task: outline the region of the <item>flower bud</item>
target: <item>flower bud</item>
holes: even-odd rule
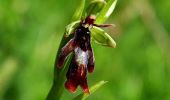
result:
[[[104,0],[92,0],[88,6],[86,10],[87,16],[91,15],[93,15],[91,14],[96,15],[105,7],[106,3]]]

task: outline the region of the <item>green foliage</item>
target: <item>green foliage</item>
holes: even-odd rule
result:
[[[112,35],[117,43],[117,47],[114,49],[102,47],[102,46],[95,43],[93,45],[96,60],[94,73],[88,75],[89,85],[90,86],[101,80],[108,80],[107,84],[103,86],[90,96],[86,100],[170,100],[170,75],[169,66],[170,68],[169,59],[169,42],[164,42],[170,38],[170,19],[169,21],[170,16],[169,12],[170,6],[169,0],[125,0],[119,0],[114,13],[106,23],[113,23],[117,26],[114,29],[109,27],[106,31]],[[57,50],[58,50],[60,41],[63,35],[65,27],[71,21],[70,19],[75,11],[75,9],[81,0],[5,0],[0,0],[0,75],[0,100],[44,100],[46,97],[53,82],[54,59],[55,59]],[[81,93],[81,89],[78,89],[74,95],[65,90],[63,91],[62,100],[68,100],[75,97]],[[153,32],[149,27],[154,27],[158,30],[157,33]],[[164,35],[167,31],[166,38],[158,39]],[[155,27],[155,25],[159,25],[159,27]],[[155,21],[155,16],[157,20]],[[92,0],[85,0],[88,1]]]

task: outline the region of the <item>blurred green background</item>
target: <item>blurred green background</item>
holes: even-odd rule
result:
[[[114,23],[117,27],[106,29],[106,31],[113,37],[117,43],[117,48],[113,49],[113,48],[104,47],[92,42],[96,60],[96,64],[94,73],[88,75],[88,82],[90,86],[101,80],[105,80],[109,82],[98,90],[87,99],[90,100],[166,100],[170,100],[170,52],[169,54],[170,46],[170,13],[169,15],[170,4],[169,0],[118,0],[118,3],[114,12],[106,23]],[[68,24],[75,9],[79,4],[79,0],[0,0],[0,100],[44,100],[46,97],[51,87],[53,78],[53,67],[56,54],[60,41],[65,29],[65,26]],[[68,100],[79,94],[82,90],[79,88],[75,94],[72,94],[65,90],[61,100]]]

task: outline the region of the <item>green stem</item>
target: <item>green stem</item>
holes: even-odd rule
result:
[[[47,100],[55,100],[60,99],[62,92],[61,88],[58,86],[61,86],[62,82],[61,82],[57,84],[57,82],[53,82],[53,85],[47,97]]]
[[[57,68],[56,64],[57,62],[56,63],[55,61],[54,74],[54,79],[52,87],[46,99],[47,100],[59,100],[61,98],[63,91],[64,85],[63,85],[65,80],[65,76],[71,61],[73,56],[74,55],[70,54],[67,59],[65,64],[64,64],[63,68],[59,69],[61,68]],[[64,37],[64,35],[61,41],[60,46],[57,53],[56,60],[57,61],[58,57],[59,54],[61,49],[63,46],[71,37],[66,39]]]

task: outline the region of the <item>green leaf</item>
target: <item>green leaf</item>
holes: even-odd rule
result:
[[[68,37],[69,35],[73,33],[76,28],[80,23],[80,19],[79,21],[75,21],[70,24],[66,26],[65,31],[65,36]]]
[[[90,94],[84,93],[82,93],[75,97],[73,100],[84,100],[89,96],[92,94],[101,87],[108,82],[106,81],[101,81],[97,83],[90,88]]]
[[[100,44],[105,46],[114,47],[115,48],[116,47],[116,43],[103,29],[93,26],[92,30],[91,28],[91,33],[92,37],[95,41],[96,42]]]
[[[96,23],[99,24],[100,24],[106,21],[110,15],[111,15],[115,8],[117,1],[118,0],[109,0],[107,4],[106,5],[99,14],[96,19]]]
[[[76,21],[81,19],[85,5],[85,0],[80,0],[80,2],[78,8],[76,9],[71,21]]]

